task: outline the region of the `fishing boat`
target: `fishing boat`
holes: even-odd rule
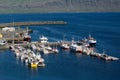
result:
[[[44,53],[42,54],[49,54],[50,53],[49,50],[48,50],[44,48],[43,48],[42,52]]]
[[[7,42],[5,39],[4,39],[0,39],[0,46],[2,46],[8,43]]]
[[[53,48],[52,51],[55,53],[59,53],[59,50],[57,48]]]
[[[38,63],[35,62],[31,62],[33,63],[30,63],[30,67],[33,68],[37,68],[38,67]]]
[[[61,48],[64,49],[69,49],[70,48],[69,44],[62,42],[61,44]]]
[[[70,46],[70,50],[74,52],[78,52],[82,53],[82,46],[77,44],[78,43],[74,43],[74,41]]]
[[[92,45],[96,44],[97,41],[92,37],[91,36],[89,33],[88,42],[91,46]]]
[[[24,33],[23,35],[24,39],[24,41],[26,41],[30,42],[31,41],[31,37],[28,33]]]
[[[48,46],[45,47],[45,49],[49,50],[47,51],[52,51],[52,47]]]
[[[43,36],[42,35],[39,39],[41,43],[47,43],[48,39],[47,37]]]

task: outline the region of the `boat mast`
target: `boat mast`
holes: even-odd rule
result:
[[[29,30],[27,25],[26,30],[28,35],[29,33],[29,31],[27,30]]]
[[[14,30],[13,33],[13,39],[12,44],[14,45],[15,44],[14,39]],[[14,18],[13,20],[13,28],[14,26]]]

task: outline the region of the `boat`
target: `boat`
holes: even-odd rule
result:
[[[61,44],[61,48],[64,49],[69,49],[70,48],[69,44],[62,42]]]
[[[85,38],[83,39],[78,42],[77,43],[87,47],[91,46],[90,45],[88,42],[88,39]]]
[[[52,48],[50,46],[46,46],[45,49],[49,50],[47,51],[52,51]]]
[[[35,44],[32,44],[31,47],[33,51],[37,50],[37,48]]]
[[[42,35],[39,39],[41,43],[47,43],[48,39],[47,37],[43,36]]]
[[[30,42],[31,41],[31,37],[28,33],[24,33],[23,35],[24,41],[26,41]]]
[[[96,44],[97,41],[92,37],[91,36],[89,33],[88,42],[91,46],[92,45]]]
[[[89,55],[93,52],[94,48],[89,48],[85,46],[82,47],[82,52],[87,55]]]
[[[34,62],[33,61],[30,65],[31,68],[37,68],[38,66],[38,64]]]
[[[5,27],[1,29],[3,30],[2,31],[6,32],[7,31],[11,32],[15,31],[15,28],[13,27]]]
[[[42,51],[44,54],[49,54],[50,53],[49,50],[48,50],[44,48]]]
[[[59,50],[57,48],[53,48],[52,51],[55,53],[59,53]]]
[[[77,44],[78,43],[72,42],[70,46],[70,50],[74,52],[78,52],[82,53],[82,46]]]
[[[96,57],[100,58],[101,56],[101,54],[94,51],[93,50],[90,54],[90,56]]]
[[[4,39],[0,39],[0,46],[2,46],[8,43],[7,42],[5,39]]]

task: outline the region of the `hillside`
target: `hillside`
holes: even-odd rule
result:
[[[120,10],[120,0],[0,0],[0,13],[40,13],[44,12],[42,13],[47,12],[119,12]]]

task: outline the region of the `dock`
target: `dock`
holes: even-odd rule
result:
[[[119,60],[119,58],[107,55],[108,54],[102,53],[92,52],[90,55],[90,56],[97,57],[106,61],[110,61]]]
[[[2,38],[0,38],[1,39],[5,39],[9,42],[14,41],[12,40],[17,41],[22,41],[23,39],[23,37],[19,35],[24,33],[27,32],[27,30],[23,29],[19,29],[15,28],[17,29],[13,32],[14,31],[2,31],[0,28],[0,33],[2,36]],[[28,29],[28,35],[29,34],[33,32],[31,29]],[[14,39],[13,37],[14,35]]]
[[[29,21],[31,22],[16,22],[12,23],[14,22],[8,23],[2,23],[0,24],[0,28],[7,27],[12,27],[14,24],[14,27],[23,26],[30,26],[43,25],[63,25],[68,23],[64,21],[43,21],[35,22]]]

